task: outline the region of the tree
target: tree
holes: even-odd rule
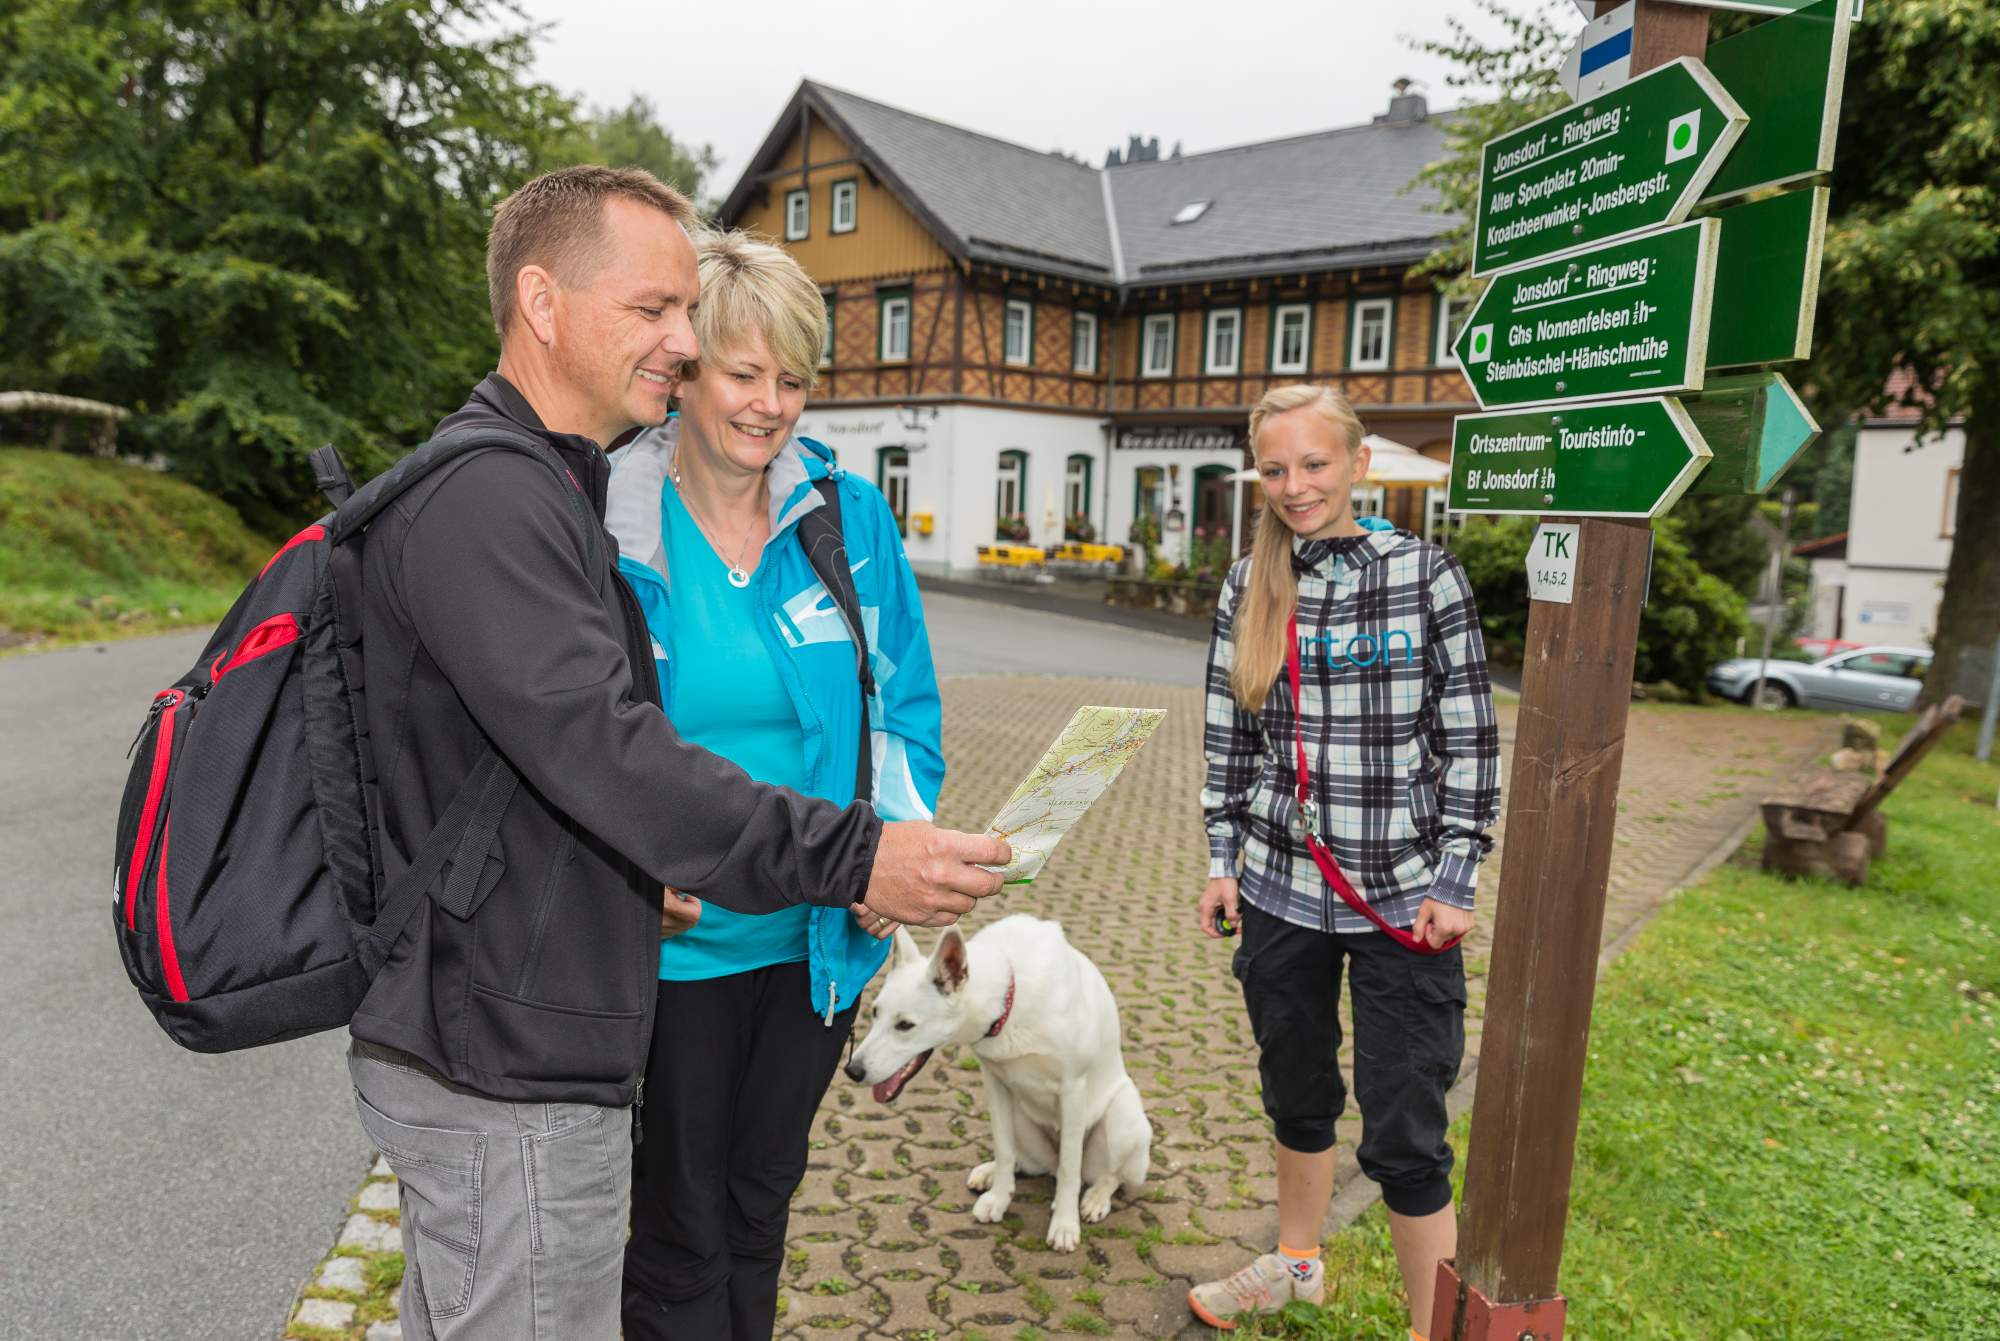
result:
[[[270,530],[314,506],[305,453],[330,440],[367,473],[428,431],[495,357],[483,272],[483,241],[493,202],[552,159],[575,131],[571,102],[526,77],[531,47],[524,31],[476,39],[519,13],[499,0],[185,0],[173,5],[124,0],[17,0],[0,19],[0,375],[14,383],[115,401],[137,411],[132,435]]]
[[[704,195],[704,186],[721,161],[711,145],[685,146],[659,124],[655,105],[643,95],[635,95],[623,109],[594,108],[580,124],[572,160],[617,167],[638,166],[683,192],[706,211],[713,205]]]
[[[1857,411],[1885,408],[1889,373],[1901,367],[1913,372],[1913,388],[1904,399],[1923,413],[1917,436],[1931,440],[1959,420],[1966,438],[1953,550],[1945,582],[1926,700],[1985,693],[1983,667],[2000,631],[2000,549],[1989,529],[2000,513],[2000,77],[2000,6],[1955,0],[1901,0],[1869,7],[1853,31],[1833,185],[1832,211],[1808,386],[1823,423],[1841,423]]]

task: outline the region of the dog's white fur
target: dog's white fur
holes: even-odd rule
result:
[[[850,1077],[870,1084],[887,1081],[922,1054],[946,1044],[971,1045],[985,1080],[993,1135],[993,1159],[971,1170],[967,1186],[980,1193],[973,1212],[977,1221],[998,1223],[1009,1209],[1017,1175],[1055,1174],[1056,1186],[1047,1243],[1058,1251],[1074,1251],[1081,1240],[1080,1222],[1104,1219],[1120,1186],[1137,1189],[1148,1173],[1152,1132],[1137,1089],[1123,1067],[1117,1003],[1098,968],[1067,942],[1059,923],[1016,914],[996,922],[968,939],[950,928],[927,959],[907,930],[898,929],[890,970],[875,1001],[871,1027],[846,1068]],[[987,1031],[1001,1017],[1010,980],[1015,988],[1012,1007],[998,1036]]]

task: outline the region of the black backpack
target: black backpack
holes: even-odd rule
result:
[[[478,450],[512,450],[531,456],[548,467],[573,507],[592,570],[608,562],[603,527],[555,451],[531,436],[484,425],[441,435],[356,492],[330,446],[313,454],[314,469],[335,510],[281,546],[224,617],[194,667],[155,697],[137,737],[114,842],[114,914],[118,946],[129,977],[169,1037],[193,1051],[226,1052],[345,1026],[425,895],[466,919],[478,909],[478,878],[520,777],[490,744],[395,886],[383,884],[373,756],[367,739],[359,600],[362,549],[370,522],[403,492],[448,461]],[[800,523],[808,557],[847,619],[859,652],[864,700],[871,690],[863,628],[841,537],[837,489],[826,479],[818,484],[825,503]],[[864,737],[857,796],[870,795],[870,751]]]

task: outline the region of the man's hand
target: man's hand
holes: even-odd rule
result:
[[[897,923],[888,917],[878,914],[862,903],[851,904],[851,912],[857,925],[866,933],[879,940],[887,938],[894,933]]]
[[[692,929],[699,921],[703,905],[698,898],[681,894],[671,888],[664,888],[663,895],[661,934],[663,939],[669,939]]]
[[[1422,901],[1411,930],[1412,938],[1435,947],[1441,947],[1455,938],[1471,932],[1476,919],[1473,911],[1459,909],[1427,898]]]
[[[943,829],[922,820],[884,823],[863,903],[877,915],[908,926],[945,927],[973,908],[977,900],[997,893],[1002,885],[1000,874],[979,869],[983,866],[1001,866],[1011,860],[1011,848],[1001,839]]]
[[[1217,923],[1218,915],[1225,917],[1233,927],[1240,927],[1239,912],[1239,882],[1235,877],[1210,878],[1198,904],[1198,924],[1205,935],[1211,938],[1221,938],[1224,934]]]

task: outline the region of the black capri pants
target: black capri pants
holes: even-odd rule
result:
[[[1357,1158],[1364,1173],[1380,1186],[1386,1208],[1403,1216],[1424,1216],[1450,1206],[1453,1151],[1447,1142],[1446,1092],[1455,1081],[1463,1058],[1466,990],[1462,953],[1457,947],[1436,956],[1406,950],[1383,932],[1331,933],[1292,924],[1241,902],[1241,941],[1233,960],[1260,1053],[1263,1104],[1280,1145],[1303,1154],[1325,1151],[1335,1143],[1335,1123],[1345,1108],[1346,1090],[1336,1059],[1343,1037],[1337,1009],[1343,968],[1348,978],[1353,1017],[1355,1092],[1364,1127]]]

